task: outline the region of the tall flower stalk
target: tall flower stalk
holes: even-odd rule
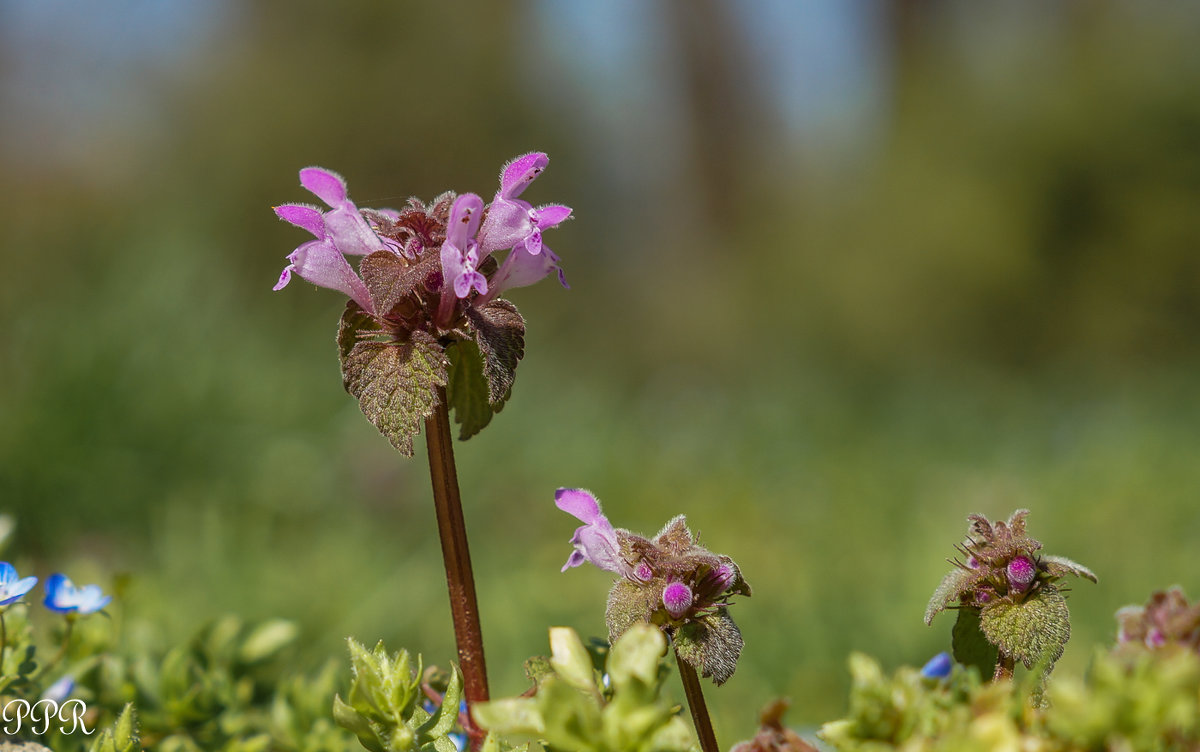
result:
[[[567,287],[558,259],[543,240],[543,232],[570,218],[572,209],[558,204],[536,207],[519,197],[546,167],[549,157],[537,151],[512,160],[501,170],[499,190],[488,205],[474,193],[445,193],[426,203],[412,197],[403,209],[360,209],[349,199],[345,181],[335,173],[315,166],[300,171],[300,182],[329,208],[290,203],[274,208],[277,216],[315,236],[292,251],[275,287],[279,291],[296,276],[348,296],[337,335],[344,388],[358,400],[363,413],[402,455],[413,456],[413,438],[425,427],[435,508],[466,699],[471,704],[489,699],[480,620],[452,444],[450,414],[452,409],[463,441],[483,429],[508,399],[524,349],[525,322],[514,305],[499,296],[509,289],[533,284],[553,273]],[[478,733],[469,728],[475,747],[482,741]]]

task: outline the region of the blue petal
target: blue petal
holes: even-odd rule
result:
[[[46,595],[44,601],[45,608],[62,613],[75,611],[78,606],[75,600],[76,591],[70,579],[58,572],[46,579],[45,586]]]
[[[8,562],[0,561],[0,588],[16,580],[18,576],[15,568]]]
[[[78,591],[75,602],[80,614],[89,614],[101,610],[112,601],[112,596],[105,596],[99,586],[92,584],[84,587]]]
[[[943,679],[950,676],[953,666],[953,661],[950,655],[946,651],[938,654],[928,661],[920,672],[923,677],[931,679]]]

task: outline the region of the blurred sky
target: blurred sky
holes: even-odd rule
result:
[[[0,7],[0,41],[6,73],[0,80],[0,119],[6,135],[1,145],[10,160],[43,166],[87,163],[86,154],[124,131],[145,147],[145,140],[165,140],[156,111],[159,88],[185,83],[192,61],[218,51],[237,32],[242,4],[215,0],[115,0],[103,3],[80,3],[69,0],[6,0]],[[628,0],[592,3],[539,0],[524,7],[526,35],[510,42],[514,55],[527,69],[560,67],[565,76],[554,95],[574,99],[588,114],[579,120],[596,144],[596,159],[614,170],[631,170],[645,159],[682,160],[685,154],[656,149],[630,156],[627,144],[648,141],[630,132],[671,134],[687,116],[677,98],[679,72],[664,48],[673,42],[663,27],[674,22],[667,6]],[[759,77],[750,83],[776,104],[788,129],[797,134],[814,134],[832,148],[865,136],[882,87],[878,11],[872,0],[755,0],[738,4],[732,16],[744,29]],[[545,51],[528,55],[531,47]]]

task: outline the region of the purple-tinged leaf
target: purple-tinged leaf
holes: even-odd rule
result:
[[[353,345],[343,362],[343,377],[346,390],[358,399],[363,413],[402,455],[413,456],[413,437],[419,433],[423,421],[431,415],[438,403],[437,388],[447,384],[446,359],[441,345],[428,333],[419,330],[413,332],[407,342],[400,343],[360,341]]]
[[[524,353],[525,323],[516,307],[507,300],[498,299],[481,308],[468,307],[467,315],[484,361],[484,372],[488,386],[488,399],[493,405],[504,403],[515,379],[515,370]]]

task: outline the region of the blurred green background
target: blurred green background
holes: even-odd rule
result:
[[[562,259],[573,289],[546,283],[512,293],[530,325],[527,354],[508,408],[457,453],[495,695],[523,691],[522,660],[545,649],[549,624],[601,635],[607,575],[591,569],[559,574],[575,522],[552,507],[555,487],[590,487],[616,525],[647,533],[684,511],[710,547],[737,559],[756,591],[734,609],[748,643],[737,676],[710,697],[723,741],[751,735],[757,709],[778,694],[794,698],[793,724],[827,721],[843,710],[848,650],[869,650],[890,666],[920,663],[949,644],[950,617],[925,628],[920,615],[973,511],[1001,517],[1022,506],[1046,549],[1094,567],[1101,585],[1078,584],[1070,601],[1076,630],[1060,670],[1082,672],[1093,644],[1111,639],[1114,610],[1175,582],[1200,596],[1200,52],[1195,5],[1127,2],[1023,2],[996,7],[932,0],[421,3],[5,0],[0,6],[0,503],[20,524],[6,557],[42,575],[65,569],[80,582],[133,575],[123,609],[171,642],[222,612],[295,618],[303,625],[307,661],[342,652],[345,636],[408,647],[443,665],[454,653],[424,458],[399,458],[341,389],[333,338],[342,300],[302,282],[276,294],[269,289],[303,233],[274,219],[272,205],[309,199],[295,173],[311,163],[341,171],[360,206],[394,206],[449,189],[491,195],[502,162],[529,149],[549,151],[552,165],[526,197],[573,205],[576,218],[547,238]]]

